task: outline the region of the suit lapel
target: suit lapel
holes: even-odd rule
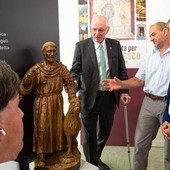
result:
[[[108,59],[108,64],[109,70],[109,74],[110,76],[110,71],[113,64],[112,61],[114,54],[113,55],[114,51],[113,53],[113,48],[111,44],[107,38],[106,39],[106,44]]]
[[[108,59],[108,65],[109,69],[108,72],[110,76],[111,67],[113,66],[113,62],[114,50],[112,45],[109,40],[109,39],[106,38],[106,44]],[[92,38],[90,39],[89,40],[88,46],[89,50],[89,53],[91,58],[95,68],[96,67],[98,68],[97,58],[94,45]],[[99,75],[99,71],[98,69],[98,73]]]
[[[95,65],[93,66],[98,66],[96,53],[95,50],[94,44],[92,40],[93,39],[90,39],[88,44],[89,52],[90,55],[93,63]]]

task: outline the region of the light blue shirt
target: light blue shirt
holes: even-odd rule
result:
[[[145,61],[144,61],[142,66],[140,67],[135,76],[136,77],[141,80],[144,80],[145,82],[143,90],[144,92],[159,96],[166,96],[167,94],[168,86],[170,82],[170,47],[164,52],[165,53],[161,56],[160,57],[159,50],[155,48],[149,56],[145,58]]]

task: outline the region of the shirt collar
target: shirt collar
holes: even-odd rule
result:
[[[106,45],[105,38],[102,43],[95,42],[93,38],[93,40],[95,48],[96,50],[100,44],[104,47],[102,48],[106,48]]]
[[[9,162],[0,163],[0,170],[20,170],[20,167],[18,162],[14,161],[7,161]]]
[[[159,52],[160,51],[156,48],[154,48],[153,51],[153,53]],[[166,50],[164,53],[165,54],[169,52],[170,52],[170,47],[167,49]]]

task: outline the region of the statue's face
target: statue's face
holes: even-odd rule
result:
[[[50,46],[49,46],[45,49],[44,53],[44,57],[46,61],[52,63],[56,61],[57,50],[56,47]]]

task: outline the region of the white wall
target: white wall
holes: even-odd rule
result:
[[[75,43],[79,40],[78,31],[78,0],[60,0],[58,1],[59,5],[59,23],[60,43],[60,53],[61,61],[70,69],[72,62],[75,45]],[[146,16],[147,29],[147,33],[149,29],[149,26],[158,21],[162,21],[166,22],[170,17],[169,12],[170,8],[169,5],[170,1],[168,0],[146,0],[146,10],[147,18]],[[163,145],[162,142],[162,135],[158,135],[158,137],[154,142],[155,145],[160,144],[158,145]],[[147,50],[150,51],[150,49],[154,46],[150,42],[149,37],[147,37]],[[65,111],[66,113],[68,107],[67,96],[65,93],[63,93],[65,102]],[[78,136],[78,140],[79,142],[79,138]]]
[[[60,55],[60,59],[64,65],[66,65],[70,70],[72,62],[75,47],[75,43],[79,40],[78,29],[78,0],[73,0],[75,1],[69,0],[60,0],[58,1],[59,15],[59,29]],[[63,91],[63,95],[65,99],[64,102],[65,102],[64,109],[66,113],[68,106],[67,97],[67,93],[66,95]]]
[[[59,35],[60,41],[59,39],[60,45],[60,59],[62,63],[68,67],[68,69],[70,69],[72,64],[73,56],[75,47],[75,43],[79,40],[78,29],[79,28],[78,21],[78,0],[60,0],[58,1],[59,15]],[[64,112],[66,113],[68,109],[69,104],[68,102],[67,95],[63,90],[64,104]],[[77,139],[80,144],[80,134]]]
[[[78,30],[79,27],[78,22],[78,0],[60,0],[58,1],[59,9],[59,24],[60,50],[60,56],[61,60],[64,64],[68,66],[69,70],[70,68],[72,63],[75,44],[79,39]]]

